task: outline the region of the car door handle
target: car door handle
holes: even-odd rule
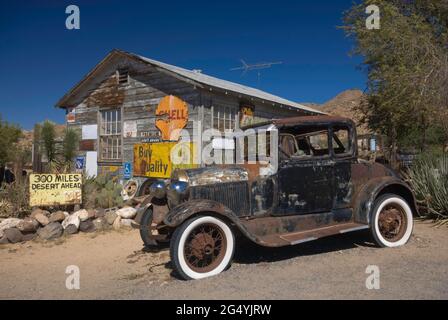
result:
[[[314,180],[314,183],[329,182],[329,179],[320,179],[318,180]]]

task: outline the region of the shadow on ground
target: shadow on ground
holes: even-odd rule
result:
[[[301,256],[308,256],[344,250],[352,249],[358,247],[375,247],[368,231],[363,230],[355,232],[327,237],[301,244],[276,248],[263,247],[254,243],[242,236],[237,237],[234,258],[234,262],[242,264],[254,264],[262,262],[272,262],[286,260]],[[145,247],[141,250],[134,252],[135,253],[127,258],[138,256],[141,257],[147,254],[151,254],[169,251],[169,244],[164,244],[157,247]],[[173,269],[170,261],[163,264],[165,268],[170,271],[170,275],[175,278],[180,279]],[[128,261],[129,264],[134,261]]]
[[[369,232],[364,230],[355,232],[327,237],[312,241],[292,246],[288,246],[276,248],[271,248],[259,246],[244,238],[238,239],[239,241],[235,252],[234,261],[243,264],[249,264],[263,262],[271,262],[285,260],[301,256],[307,256],[350,249],[358,247],[375,247],[371,240]]]

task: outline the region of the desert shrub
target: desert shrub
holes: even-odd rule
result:
[[[123,200],[121,195],[122,187],[118,182],[117,178],[109,174],[105,175],[100,175],[96,177],[85,178],[83,185],[83,206],[86,208],[108,208],[123,205]]]
[[[406,173],[406,177],[415,193],[418,203],[422,205],[421,214],[425,217],[431,218],[437,220],[442,224],[448,223],[448,154],[438,155],[440,156],[426,155],[421,157],[415,161],[410,170]]]
[[[7,121],[3,120],[1,114],[0,115],[0,165],[3,165],[8,162],[16,160],[14,158],[15,153],[13,149],[21,137],[22,133],[21,129],[16,125],[7,122]]]
[[[21,218],[27,215],[31,210],[29,206],[29,187],[27,182],[19,182],[17,181],[11,184],[5,184],[1,187],[0,192],[0,218],[4,218],[15,217]]]

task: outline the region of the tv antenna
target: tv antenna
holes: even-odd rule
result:
[[[240,59],[241,65],[240,67],[231,68],[230,71],[233,71],[242,70],[242,75],[244,75],[248,72],[254,70],[258,70],[258,74],[258,80],[260,80],[261,73],[259,70],[264,69],[270,68],[274,65],[278,65],[284,63],[280,61],[278,62],[264,62],[253,64],[249,64],[244,61],[246,60]]]
[[[249,71],[254,70],[266,69],[269,68],[274,65],[278,65],[284,63],[282,62],[265,62],[253,64],[247,64],[244,59],[240,59],[240,62],[243,64],[239,67],[231,68],[230,71],[243,70],[243,73],[241,74],[245,74]]]

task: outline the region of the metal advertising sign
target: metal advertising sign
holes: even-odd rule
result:
[[[92,140],[81,140],[79,143],[79,150],[82,151],[94,151],[95,149],[95,144],[96,140],[90,139]]]
[[[73,109],[71,111],[70,109],[66,115],[66,119],[67,123],[74,123],[76,120],[76,116]]]
[[[240,106],[240,126],[243,126],[251,124],[253,120],[254,116],[254,108],[253,106],[244,104]]]
[[[186,102],[177,97],[171,95],[163,98],[157,107],[155,114],[160,118],[156,120],[156,126],[160,131],[162,136],[162,140],[179,140],[179,130],[183,129],[186,125],[188,121],[188,107]]]
[[[98,168],[99,174],[104,175],[108,175],[108,174],[112,176],[117,176],[121,174],[120,171],[122,171],[122,166],[112,165],[100,165],[102,166],[98,166]]]
[[[193,143],[187,142],[182,143],[174,142],[162,142],[160,143],[142,143],[134,145],[134,157],[133,172],[134,176],[140,176],[160,178],[169,178],[173,170],[177,168],[193,168],[199,165],[193,164],[195,148]],[[173,161],[172,157],[173,153],[176,157],[176,161]]]
[[[78,170],[83,170],[85,166],[85,157],[83,156],[78,156],[77,158],[76,156],[75,163],[75,169]]]
[[[62,205],[81,204],[82,200],[82,192],[81,188],[82,184],[82,174],[30,174],[30,206],[49,206]]]
[[[160,137],[149,137],[151,136],[141,139],[141,142],[144,143],[152,143],[161,142],[161,141]]]
[[[132,174],[132,164],[129,162],[125,162],[123,165],[123,178],[126,179],[130,179]]]

